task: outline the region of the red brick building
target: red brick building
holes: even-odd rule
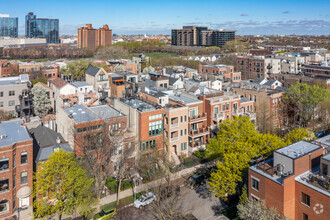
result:
[[[261,200],[265,200],[267,206],[276,208],[277,212],[286,216],[292,219],[302,220],[315,219],[330,219],[330,210],[329,206],[330,202],[329,179],[329,172],[330,154],[324,155],[327,151],[321,146],[315,143],[310,143],[303,141],[298,142],[279,149],[274,152],[273,158],[259,163],[249,168],[249,182],[248,193],[250,199]],[[330,141],[330,136],[325,137]]]
[[[2,122],[0,125],[0,199],[0,219],[10,219],[16,215],[17,217],[17,208],[23,208],[32,206],[33,199],[32,195],[33,181],[33,141],[28,132],[23,120],[18,120],[16,121],[12,121]]]
[[[17,61],[0,60],[0,77],[5,77],[18,76],[19,74],[18,65]]]
[[[265,78],[264,74],[265,72],[265,63],[263,58],[253,57],[237,57],[236,60],[236,71],[238,71],[242,73],[242,79],[250,79],[261,78]]]
[[[92,24],[87,24],[86,27],[81,27],[78,31],[78,47],[81,48],[87,48],[93,50],[94,50],[99,47],[103,47],[110,46],[112,43],[112,30],[109,29],[108,25],[103,25],[103,27],[98,29],[93,29]]]

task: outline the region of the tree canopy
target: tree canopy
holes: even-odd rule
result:
[[[40,165],[35,175],[34,191],[35,201],[34,199],[35,217],[42,218],[51,216],[57,214],[60,220],[63,214],[71,214],[76,210],[86,210],[86,206],[92,202],[91,191],[94,180],[88,176],[86,171],[80,167],[75,157],[74,153],[67,153],[62,149],[58,149],[51,154],[48,160]]]
[[[226,44],[222,47],[224,51],[231,53],[240,52],[244,52],[246,50],[246,46],[242,41],[238,40],[234,40],[226,42]]]
[[[291,86],[288,91],[284,93],[283,97],[284,105],[287,108],[286,111],[288,114],[289,119],[292,118],[291,121],[293,125],[306,126],[310,122],[316,118],[318,112],[317,109],[322,103],[326,102],[330,102],[330,94],[329,90],[321,88],[315,85],[311,86],[304,84],[297,83]]]
[[[90,63],[84,59],[79,59],[81,60],[75,60],[72,62],[68,63],[66,67],[61,68],[61,73],[65,75],[70,75],[72,76],[72,80],[77,81],[84,81],[85,77],[85,73]]]
[[[33,95],[33,101],[34,113],[41,118],[47,115],[49,111],[52,107],[51,108],[51,103],[47,94],[47,92],[45,88],[39,85],[37,85],[33,87],[31,91]]]
[[[210,140],[206,150],[206,156],[212,159],[219,159],[217,166],[216,172],[212,172],[208,183],[214,195],[224,199],[229,195],[236,193],[237,183],[242,182],[242,178],[244,170],[249,167],[249,163],[252,159],[262,156],[267,157],[275,150],[297,141],[304,140],[311,140],[311,133],[306,130],[296,129],[290,132],[283,141],[280,137],[268,133],[264,134],[255,130],[255,126],[246,115],[241,117],[236,117],[231,120],[228,119],[220,124],[217,136]]]
[[[253,201],[246,201],[248,202],[238,204],[237,209],[238,207],[238,215],[239,219],[250,220],[260,219],[267,220],[283,220],[287,219],[283,216],[277,213],[276,209],[272,208],[267,208],[264,201],[257,201],[251,200]]]

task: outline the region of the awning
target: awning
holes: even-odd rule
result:
[[[124,81],[124,79],[121,79],[117,80],[112,80],[115,82],[120,82]]]
[[[20,188],[17,193],[17,198],[25,198],[30,196],[32,192],[32,189],[29,187],[27,186],[23,186],[25,187]]]

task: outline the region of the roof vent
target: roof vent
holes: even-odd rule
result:
[[[60,144],[61,142],[60,138],[58,136],[56,139],[56,144]]]
[[[82,111],[81,107],[80,109],[79,107],[78,111]]]
[[[0,137],[1,140],[6,139],[7,135],[6,137],[6,134],[2,134]]]
[[[85,114],[85,111],[80,112],[83,114]]]

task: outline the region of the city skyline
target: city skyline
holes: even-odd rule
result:
[[[285,1],[267,2],[255,0],[249,1],[235,0],[237,1],[217,1],[213,0],[205,1],[189,1],[183,0],[179,2],[170,0],[165,3],[147,0],[138,2],[130,0],[126,1],[126,4],[116,1],[99,0],[91,2],[86,0],[78,1],[65,1],[61,0],[54,2],[48,2],[36,0],[32,1],[12,0],[3,5],[0,14],[10,14],[10,17],[19,17],[19,35],[24,35],[25,29],[24,18],[27,13],[33,12],[42,18],[58,18],[60,25],[60,35],[77,34],[77,29],[88,23],[90,23],[97,27],[108,23],[110,29],[112,29],[114,34],[170,34],[172,29],[180,28],[185,25],[207,26],[212,29],[237,30],[237,35],[264,34],[279,34],[324,35],[330,34],[330,11],[329,13],[330,2],[323,0],[315,0],[312,5],[306,1]]]

